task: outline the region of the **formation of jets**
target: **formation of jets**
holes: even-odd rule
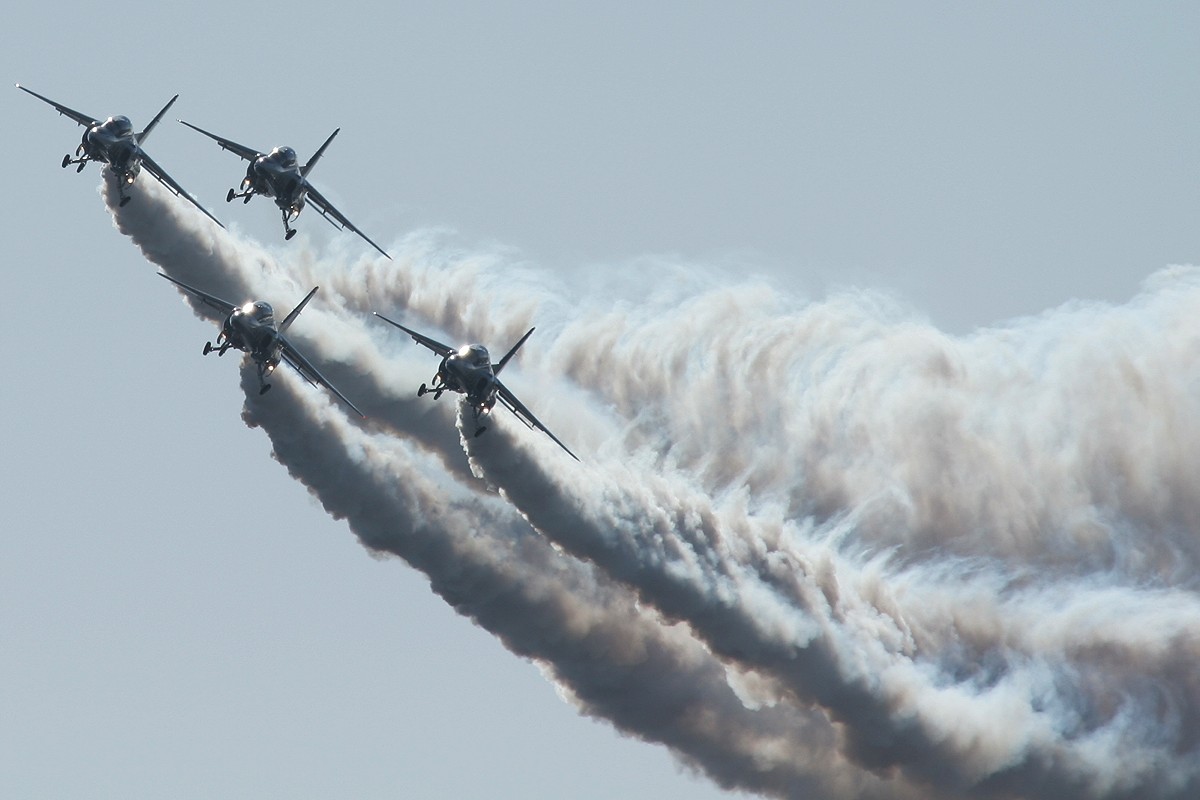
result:
[[[298,165],[295,151],[289,147],[277,147],[265,154],[210,133],[186,122],[178,121],[217,141],[220,145],[250,162],[240,194],[230,190],[226,198],[229,203],[236,197],[242,197],[246,203],[255,193],[273,197],[283,216],[286,240],[296,233],[290,225],[308,200],[336,227],[352,231],[386,257],[390,258],[387,253],[355,226],[308,182],[307,176],[340,129],[332,134],[304,166]],[[179,96],[174,96],[141,133],[135,133],[129,117],[118,115],[102,121],[81,113],[18,84],[18,88],[47,103],[86,128],[74,159],[68,154],[62,161],[63,169],[74,163],[80,173],[90,160],[108,164],[118,183],[121,207],[132,199],[127,193],[143,167],[173,192],[184,197],[203,213],[223,228],[223,224],[176,182],[142,149],[141,145]]]
[[[203,355],[215,352],[222,357],[230,348],[244,353],[257,365],[261,395],[272,387],[267,380],[282,360],[290,365],[310,384],[328,389],[359,416],[364,414],[287,339],[287,331],[318,290],[315,286],[281,322],[276,322],[272,304],[262,300],[233,303],[159,272],[162,277],[226,316],[215,342],[205,342]],[[478,343],[453,348],[375,312],[376,317],[398,328],[442,358],[431,387],[421,383],[416,395],[432,393],[437,400],[446,391],[461,394],[474,413],[475,437],[487,431],[483,421],[499,401],[529,427],[542,431],[577,462],[578,458],[499,379],[500,372],[534,331],[532,327],[498,362],[492,363],[487,348]],[[297,232],[290,226],[308,202],[338,229],[350,229],[384,256],[391,257],[336,209],[308,180],[308,175],[341,129],[335,130],[306,163],[300,166],[293,148],[281,146],[264,153],[178,120],[249,162],[239,190],[229,189],[227,203],[241,197],[246,204],[256,193],[274,199],[282,214],[286,241]],[[142,144],[179,97],[173,97],[142,131],[136,133],[128,116],[112,116],[103,121],[81,113],[17,84],[18,88],[42,100],[86,129],[73,158],[69,153],[61,160],[63,169],[73,164],[80,173],[90,160],[109,166],[119,188],[119,206],[123,207],[132,199],[129,191],[143,168],[176,195],[184,198],[220,227],[224,225],[178,184],[144,151]]]

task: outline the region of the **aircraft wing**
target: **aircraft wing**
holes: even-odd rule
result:
[[[280,339],[282,346],[281,355],[285,361],[307,380],[315,385],[323,386],[334,394],[361,417],[366,416],[340,392],[335,386],[322,376],[320,372],[281,334]]]
[[[340,227],[348,229],[358,235],[365,241],[390,260],[391,256],[356,227],[309,183],[307,190],[307,195],[310,201],[322,215]]]
[[[237,305],[204,292],[181,282],[161,272],[160,271],[159,276],[165,278],[201,300],[206,304],[228,315],[237,307]]]
[[[263,154],[256,150],[237,143],[231,140],[221,137],[182,120],[177,120],[182,124],[193,129],[217,142],[222,148],[231,152],[248,161],[253,161]]]
[[[498,395],[498,399],[529,427],[539,429],[548,436],[575,460],[579,461],[578,457],[560,440],[533,415],[526,406],[518,400],[516,396],[497,378],[496,383]]]
[[[219,226],[224,228],[223,224],[208,211],[193,197],[187,192],[172,178],[143,150],[141,157],[141,162],[152,175],[177,195],[182,196],[190,202]]]
[[[32,91],[16,83],[16,87],[51,105],[62,115],[70,117],[79,124],[85,127],[91,127],[100,124],[100,121],[87,115],[60,104],[42,95]]]
[[[400,329],[411,336],[418,343],[423,345],[443,358],[457,351],[457,348],[452,348],[433,339],[425,336],[402,325],[376,312],[372,312],[382,320]]]

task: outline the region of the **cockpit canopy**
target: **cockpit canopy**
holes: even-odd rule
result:
[[[457,352],[459,358],[471,366],[484,366],[490,364],[490,358],[487,348],[480,344],[463,345]]]
[[[273,318],[273,309],[270,303],[261,300],[246,303],[238,309],[240,313],[259,322],[270,322]]]
[[[273,148],[270,156],[273,160],[287,167],[295,166],[297,162],[296,154],[293,148],[285,146]]]
[[[121,115],[108,118],[101,127],[109,134],[121,138],[131,135],[133,132],[133,127],[131,122],[128,117]]]

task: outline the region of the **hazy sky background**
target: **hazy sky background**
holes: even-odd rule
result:
[[[187,9],[137,2],[110,8],[68,3],[10,9],[0,36],[0,63],[7,78],[96,117],[126,113],[139,129],[175,93],[182,95],[146,149],[225,224],[287,252],[277,211],[264,200],[226,206],[222,196],[244,173],[241,161],[173,121],[176,116],[256,148],[289,143],[304,160],[336,126],[343,130],[312,176],[325,195],[384,248],[413,228],[446,227],[464,250],[497,248],[561,281],[650,255],[716,270],[768,274],[798,297],[820,297],[841,284],[884,289],[955,334],[1080,299],[1122,302],[1157,268],[1197,260],[1200,10],[1189,4],[716,4],[407,3],[385,11],[324,4],[209,3]],[[580,718],[539,673],[433,597],[423,577],[397,560],[376,561],[272,460],[265,435],[244,428],[236,368],[199,355],[215,329],[195,319],[110,220],[94,164],[81,175],[58,168],[83,129],[12,87],[0,95],[11,142],[0,217],[8,252],[3,308],[8,340],[3,387],[3,500],[0,512],[0,792],[5,797],[721,797],[707,781],[680,772],[665,749],[618,737],[607,724]],[[357,259],[369,246],[304,213],[298,238]],[[300,298],[267,298],[287,308]]]

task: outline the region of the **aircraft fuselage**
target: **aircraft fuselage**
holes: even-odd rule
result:
[[[279,363],[282,347],[279,339],[279,334],[271,305],[263,300],[247,303],[235,309],[226,319],[223,325],[219,343],[223,342],[236,349],[249,353],[262,370],[269,372]]]
[[[248,164],[246,176],[242,183],[242,192],[250,189],[259,194],[274,198],[277,206],[294,218],[304,206],[307,184],[301,174],[294,149],[287,147],[277,147],[268,154],[259,156]]]
[[[464,346],[457,351],[443,358],[437,374],[436,380],[448,390],[466,395],[468,402],[476,408],[479,413],[486,413],[495,405],[497,392],[495,373],[486,347],[478,344]]]
[[[140,171],[141,152],[129,118],[122,116],[115,116],[98,125],[93,126],[85,130],[77,153],[93,160],[108,164],[114,173],[126,183],[131,183]]]

